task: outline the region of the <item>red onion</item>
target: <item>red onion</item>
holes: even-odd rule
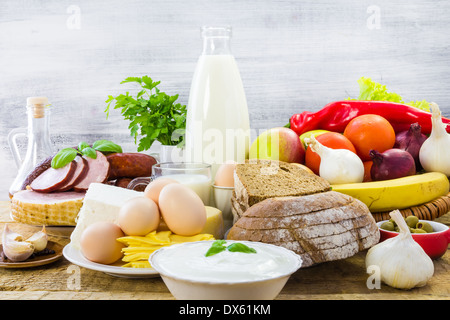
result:
[[[399,149],[389,149],[381,153],[375,150],[371,150],[369,154],[372,159],[373,163],[371,170],[371,177],[373,181],[378,181],[394,179],[412,175],[416,174],[415,162],[413,158],[409,152]]]
[[[428,137],[421,132],[421,127],[419,123],[414,123],[410,125],[410,129],[396,134],[396,141],[394,147],[409,152],[412,156],[415,162],[416,168],[417,171],[421,169],[422,167],[420,163],[419,156],[419,152],[421,147],[423,143]]]

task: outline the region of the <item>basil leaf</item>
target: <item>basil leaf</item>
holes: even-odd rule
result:
[[[235,242],[237,243],[233,243],[227,247],[227,250],[231,252],[235,252],[250,253],[256,253],[256,250],[247,246],[247,245],[241,243]]]
[[[88,147],[83,148],[81,152],[83,155],[93,159],[95,159],[97,158],[97,154],[95,150],[92,148],[88,146]]]
[[[65,166],[75,159],[78,153],[74,148],[65,148],[61,150],[53,157],[51,164],[51,167],[55,169],[61,168]]]
[[[226,241],[224,240],[217,240],[213,242],[211,246],[208,250],[205,255],[207,257],[214,255],[223,251],[226,250],[225,243],[226,245]]]
[[[80,142],[78,145],[78,150],[81,151],[86,148],[91,146],[85,142]]]
[[[97,140],[99,141],[95,141],[92,147],[94,149],[101,152],[109,152],[122,153],[122,148],[118,145],[108,140]]]

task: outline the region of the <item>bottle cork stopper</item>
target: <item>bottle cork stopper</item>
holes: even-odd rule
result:
[[[43,118],[45,115],[45,107],[50,104],[47,97],[28,97],[27,100],[27,107],[28,107],[32,108],[30,109],[34,118]]]

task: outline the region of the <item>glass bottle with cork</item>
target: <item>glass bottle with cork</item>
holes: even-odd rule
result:
[[[46,97],[29,97],[27,100],[27,110],[28,124],[27,128],[18,128],[11,130],[8,136],[8,143],[10,148],[18,170],[18,174],[9,188],[9,195],[11,199],[15,193],[25,188],[24,182],[28,175],[40,164],[49,159],[54,154],[49,132],[49,121],[50,115],[49,102]],[[27,148],[23,159],[16,140],[22,136],[27,136]]]

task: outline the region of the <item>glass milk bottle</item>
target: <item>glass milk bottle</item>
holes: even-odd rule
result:
[[[231,27],[203,27],[201,31],[203,42],[203,50],[198,60],[192,82],[187,111],[186,134],[186,157],[193,162],[201,162],[210,164],[213,180],[218,167],[223,163],[234,161],[239,163],[244,162],[248,155],[250,139],[250,130],[248,108],[244,90],[238,67],[230,49]]]
[[[45,97],[29,97],[27,100],[27,106],[28,128],[18,128],[11,130],[8,136],[8,142],[18,169],[18,173],[9,190],[9,196],[12,197],[14,193],[22,189],[22,185],[25,179],[32,170],[40,163],[53,154],[53,150],[49,134],[49,122],[50,112],[48,99]],[[26,136],[28,140],[26,153],[24,158],[22,159],[19,148],[17,144],[17,138],[21,136]]]

